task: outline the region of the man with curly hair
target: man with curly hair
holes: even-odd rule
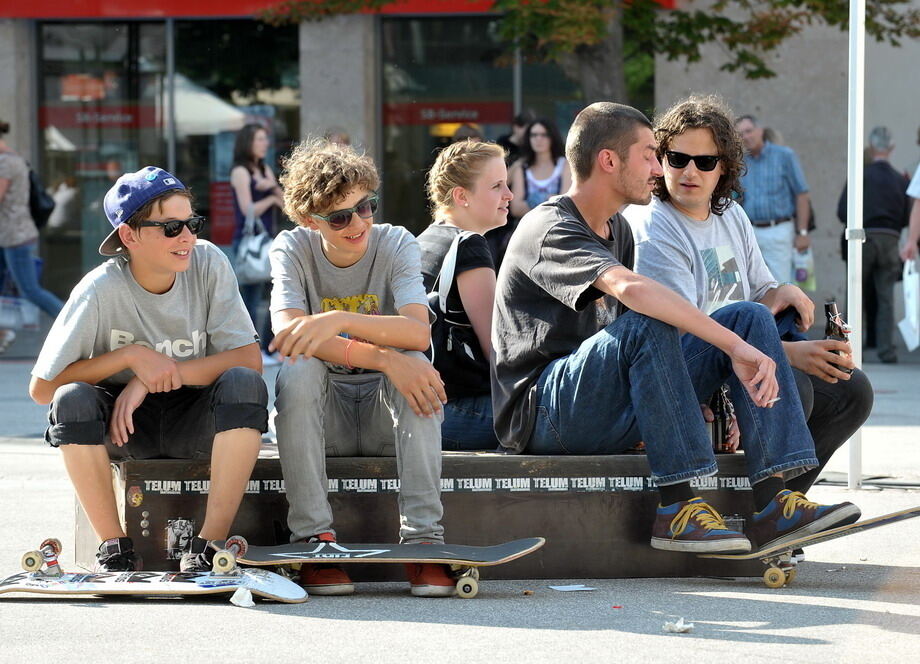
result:
[[[766,504],[785,491],[784,479],[800,475],[818,463],[770,311],[754,303],[737,303],[730,328],[697,309],[670,289],[632,270],[634,247],[631,231],[619,210],[626,204],[647,204],[661,171],[650,121],[633,107],[600,101],[579,112],[569,132],[565,150],[573,171],[572,188],[536,207],[523,218],[512,239],[498,278],[493,326],[493,397],[496,432],[508,452],[540,454],[607,454],[623,451],[644,440],[652,476],[662,498],[652,528],[652,547],[685,552],[750,551],[751,543],[746,535],[729,528],[716,510],[694,494],[690,480],[715,474],[718,469],[698,401],[701,390],[712,392],[727,379],[734,387],[743,430],[754,432],[747,454],[748,471],[757,501]],[[759,545],[817,531],[857,518],[860,511],[850,503],[823,507],[796,497],[784,501],[781,511],[769,510],[749,534]],[[693,336],[697,345],[689,353],[680,340],[679,329]]]
[[[813,439],[819,465],[775,487],[772,478],[754,485],[755,506],[761,513],[774,507],[771,500],[807,492],[830,457],[867,418],[872,404],[872,388],[864,373],[854,368],[848,343],[834,340],[807,341],[802,333],[814,322],[814,304],[795,284],[779,285],[768,270],[743,209],[734,201],[744,161],[741,139],[734,129],[730,111],[716,97],[693,97],[679,102],[657,118],[654,131],[664,175],[656,179],[655,195],[648,206],[631,206],[624,213],[634,229],[636,244],[636,271],[664,284],[721,324],[737,331],[750,303],[760,303],[779,319],[784,333],[781,348],[785,356],[778,358],[781,397],[795,408],[792,430],[796,436]],[[728,446],[735,449],[740,441],[745,450],[761,443],[761,423],[745,422],[748,411],[741,386],[729,379],[733,399],[739,404],[740,428],[734,427]],[[713,353],[712,347],[689,334],[680,339],[686,357],[704,357]],[[693,382],[701,401],[705,402],[718,386],[711,379]],[[780,345],[780,329],[767,330],[766,340],[773,348]],[[802,427],[803,413],[809,429]]]
[[[375,223],[379,178],[372,160],[349,147],[312,139],[299,145],[286,162],[282,179],[285,212],[299,227],[279,234],[270,252],[273,282],[271,309],[275,337],[270,347],[286,359],[277,377],[276,420],[279,450],[289,505],[288,523],[294,541],[335,542],[324,456],[396,456],[399,479],[400,538],[405,543],[443,543],[440,494],[442,404],[447,401],[442,380],[422,353],[430,344],[427,297],[422,281],[419,245],[404,227]],[[303,565],[300,574],[301,585],[317,596],[350,594],[355,588],[344,570],[336,565]],[[406,565],[413,596],[452,596],[455,584],[442,565]]]

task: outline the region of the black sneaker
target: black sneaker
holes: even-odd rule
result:
[[[125,537],[123,538],[115,538],[104,541],[100,546],[96,556],[96,563],[94,571],[101,572],[137,571],[142,569],[142,558],[134,552],[132,538]]]
[[[754,514],[746,530],[747,535],[757,548],[761,549],[780,544],[836,527],[850,524],[858,520],[861,513],[858,507],[849,502],[827,505],[818,504],[808,500],[803,493],[784,489],[761,511]]]
[[[209,545],[208,540],[196,536],[193,537],[188,550],[182,556],[180,562],[180,572],[204,572],[211,571],[213,558],[215,552]]]

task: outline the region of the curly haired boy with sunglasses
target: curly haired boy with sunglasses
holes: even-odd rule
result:
[[[104,213],[114,229],[100,246],[99,253],[112,258],[86,275],[75,288],[52,327],[32,371],[30,395],[38,404],[50,404],[49,427],[44,438],[54,447],[59,447],[76,493],[101,543],[97,558],[98,571],[129,571],[141,568],[141,561],[120,523],[109,468],[111,458],[210,458],[211,481],[204,521],[180,561],[182,571],[210,570],[209,540],[226,539],[258,454],[262,432],[267,431],[267,390],[261,375],[261,358],[257,335],[241,300],[230,262],[215,245],[197,239],[205,218],[193,215],[191,193],[175,176],[152,165],[120,177],[104,197]]]
[[[271,251],[273,282],[271,309],[275,336],[271,347],[286,358],[277,377],[276,394],[278,445],[290,508],[287,521],[294,541],[336,541],[328,499],[324,456],[396,456],[400,479],[400,537],[403,542],[443,543],[440,494],[442,404],[447,400],[440,376],[422,353],[430,344],[429,314],[417,241],[404,227],[375,223],[379,178],[372,160],[350,148],[317,139],[300,144],[288,159],[281,179],[286,213],[299,227],[279,234]],[[334,565],[303,565],[299,581],[312,594],[339,595],[353,593],[353,583],[342,568]],[[433,597],[453,595],[454,583],[442,565],[407,565],[412,595]]]

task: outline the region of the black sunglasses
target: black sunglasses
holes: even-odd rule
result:
[[[670,165],[675,168],[680,169],[687,167],[691,159],[700,171],[709,172],[715,169],[721,157],[717,155],[689,155],[681,152],[671,151],[666,151],[667,158]]]
[[[188,228],[193,235],[199,234],[205,225],[206,218],[202,216],[194,216],[184,220],[156,221],[148,221],[140,222],[139,227],[162,227],[165,237],[170,238],[176,237],[181,233],[184,226]]]
[[[351,208],[333,211],[328,215],[323,215],[312,212],[312,216],[319,218],[326,222],[332,230],[337,231],[343,230],[350,224],[353,214],[357,213],[363,220],[373,216],[377,212],[379,198],[377,194],[373,194],[359,203]]]

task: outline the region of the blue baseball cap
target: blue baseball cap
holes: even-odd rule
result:
[[[118,227],[133,216],[141,207],[152,199],[168,191],[183,191],[187,189],[179,179],[163,169],[152,166],[147,166],[134,173],[126,173],[120,177],[105,195],[103,205],[106,216],[114,229],[102,243],[97,251],[104,256],[116,256],[127,254],[118,234]]]

